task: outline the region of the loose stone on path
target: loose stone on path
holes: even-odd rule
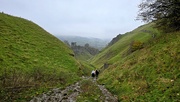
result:
[[[76,102],[77,97],[82,91],[80,87],[80,83],[82,82],[78,82],[74,84],[67,87],[63,90],[59,89],[60,88],[55,88],[48,92],[33,98],[33,99],[29,101],[32,102]],[[104,96],[100,96],[103,97],[104,97],[106,98],[101,100],[104,102],[118,102],[118,98],[114,95],[109,92],[104,86],[105,85],[98,85],[96,81],[96,80],[93,79],[89,77],[83,77],[82,80],[90,80],[96,85],[97,85],[102,92]]]
[[[31,100],[29,101],[32,102],[76,102],[76,98],[79,94],[81,91],[80,86],[78,81],[77,83],[67,87],[63,90],[58,89],[60,88],[52,89],[53,90],[46,93],[46,94],[44,93],[41,95],[37,97],[35,97]]]

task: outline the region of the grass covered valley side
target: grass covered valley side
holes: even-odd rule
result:
[[[129,102],[133,101],[138,102],[176,102],[180,101],[180,47],[179,49],[180,43],[180,32],[176,31],[169,33],[165,33],[159,30],[154,27],[155,23],[151,23],[141,26],[134,30],[123,35],[119,35],[114,39],[119,39],[111,45],[107,47],[99,54],[91,60],[91,64],[99,68],[102,71],[98,80],[98,83],[105,85],[107,89],[108,89],[114,94],[118,96],[119,101],[125,102]]]
[[[79,69],[79,62],[77,62],[73,56],[74,54],[72,50],[59,40],[34,23],[25,19],[8,15],[0,12],[0,91],[0,101],[15,101],[16,99],[19,101],[28,100],[34,96],[45,91],[54,86],[63,87],[73,83],[79,79],[78,71]]]

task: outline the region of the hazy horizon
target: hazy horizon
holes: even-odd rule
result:
[[[47,31],[52,34],[56,36],[61,35],[67,35],[87,37],[106,39],[111,39],[115,37],[119,34],[123,34],[127,32],[131,31],[139,26],[143,25],[144,23],[140,21],[135,21],[136,17],[138,13],[138,5],[143,0],[125,0],[121,1],[117,0],[110,0],[112,1],[106,0],[90,0],[92,1],[86,0],[46,0],[41,1],[39,0],[33,0],[29,1],[25,0],[1,0],[0,7],[0,12],[2,12],[15,16],[21,17],[32,21],[39,25]]]
[[[60,37],[76,37],[83,38],[87,38],[92,39],[90,38],[95,39],[108,40],[112,40],[112,38],[103,38],[91,37],[78,35],[64,35],[58,34],[60,35],[55,35],[53,36]],[[115,35],[115,37],[116,37],[116,36]]]

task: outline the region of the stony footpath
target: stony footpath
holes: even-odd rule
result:
[[[58,88],[52,90],[37,97],[35,97],[29,102],[75,102],[76,100],[76,98],[81,91],[80,87],[79,82],[78,82],[74,84],[65,88],[66,89],[62,90]]]
[[[63,90],[58,88],[55,88],[50,91],[46,93],[43,93],[42,95],[35,97],[31,100],[29,101],[32,102],[76,102],[76,99],[77,97],[82,91],[80,87],[81,85],[80,86],[81,81],[80,81],[76,83],[67,87],[64,89]],[[97,85],[102,92],[105,98],[105,99],[101,101],[103,102],[118,102],[118,101],[117,97],[111,94],[104,86],[105,85],[99,85],[97,84],[95,79],[89,78],[87,77],[83,77],[82,80],[86,79],[87,81],[87,79],[92,81],[95,85]]]

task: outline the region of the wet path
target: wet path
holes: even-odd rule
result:
[[[76,102],[76,99],[78,96],[82,91],[80,86],[81,81],[78,82],[74,84],[69,86],[62,90],[58,88],[55,88],[48,92],[41,95],[37,97],[35,97],[29,102]],[[105,98],[105,99],[101,101],[103,102],[118,102],[118,101],[117,97],[111,94],[104,86],[105,85],[99,85],[97,84],[95,79],[90,78],[86,77],[83,77],[82,80],[90,80],[96,85],[97,85],[102,92]]]

